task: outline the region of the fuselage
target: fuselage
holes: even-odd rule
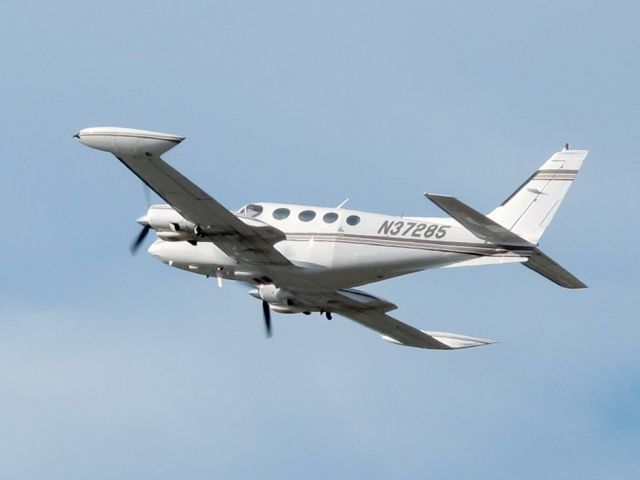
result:
[[[353,287],[431,268],[445,266],[488,255],[494,256],[509,255],[508,251],[479,239],[451,218],[393,216],[347,209],[272,203],[252,203],[236,212],[237,217],[247,222],[267,224],[283,232],[286,238],[275,244],[275,248],[294,264],[296,272],[286,272],[295,275],[313,276],[316,285],[337,288]],[[210,241],[181,240],[179,227],[182,217],[168,205],[153,205],[147,214],[149,218],[161,216],[170,220],[168,230],[158,226],[156,230],[160,238],[149,247],[149,252],[164,263],[195,273],[259,284],[261,273],[256,265],[243,265],[229,257]]]

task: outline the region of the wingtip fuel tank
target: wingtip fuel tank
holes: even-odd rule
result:
[[[135,129],[116,127],[89,127],[81,130],[73,136],[76,139],[81,143],[92,148],[112,153],[117,156],[123,155],[138,156],[159,156],[183,141],[185,137],[171,134]]]

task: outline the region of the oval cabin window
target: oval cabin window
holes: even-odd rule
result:
[[[353,226],[358,225],[360,222],[360,217],[356,215],[352,215],[348,217],[347,216],[346,222],[348,225]]]
[[[330,213],[326,213],[323,217],[323,221],[326,223],[330,224],[335,222],[338,218],[338,214],[334,212],[328,212]]]
[[[287,218],[290,214],[290,210],[286,208],[279,208],[275,210],[274,210],[272,215],[275,219],[282,220]]]
[[[298,216],[299,220],[303,221],[304,222],[308,222],[314,219],[316,215],[315,211],[310,210],[306,210],[301,212]]]

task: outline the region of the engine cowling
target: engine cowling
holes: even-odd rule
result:
[[[260,285],[259,288],[250,292],[251,295],[268,303],[271,309],[279,313],[285,313],[289,314],[307,312],[309,309],[301,305],[294,295],[286,290],[271,284],[266,285]]]
[[[148,210],[144,219],[149,226],[156,231],[157,236],[163,240],[174,241],[197,240],[197,229],[196,225],[188,221],[174,209],[167,205],[152,205]]]

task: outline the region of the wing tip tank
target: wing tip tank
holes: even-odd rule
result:
[[[493,340],[477,338],[468,336],[445,332],[435,332],[420,330],[424,333],[428,335],[442,344],[442,348],[436,347],[421,347],[424,348],[430,348],[444,350],[451,350],[469,348],[490,345],[498,342]],[[388,335],[381,335],[381,338],[386,341],[401,346],[416,346],[414,345],[408,345]]]
[[[117,127],[90,127],[81,130],[72,136],[77,140],[77,141],[89,147],[112,153],[117,156],[122,155],[130,155],[135,156],[139,155],[154,156],[159,156],[183,141],[185,137],[177,135],[151,131],[136,129]]]
[[[498,342],[492,340],[479,338],[445,332],[439,332],[423,331],[451,349],[458,349],[467,348],[490,345]]]

